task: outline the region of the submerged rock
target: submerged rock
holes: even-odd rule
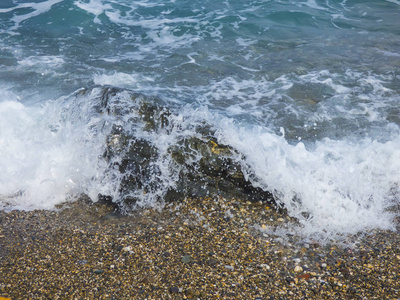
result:
[[[144,195],[155,197],[167,201],[175,201],[190,197],[197,197],[219,195],[230,198],[238,198],[246,200],[263,201],[273,201],[271,193],[254,186],[243,171],[243,157],[233,147],[219,143],[211,126],[204,123],[197,123],[190,128],[189,135],[175,114],[163,106],[160,99],[145,96],[129,91],[111,87],[106,87],[97,93],[96,108],[99,114],[110,116],[113,123],[106,140],[106,147],[103,157],[109,164],[110,170],[118,170],[120,177],[119,193],[121,200],[113,199],[121,206],[137,203]],[[85,95],[92,92],[88,90],[82,90],[77,95]],[[109,195],[100,195],[100,199],[109,199]],[[159,140],[168,140],[160,147]]]

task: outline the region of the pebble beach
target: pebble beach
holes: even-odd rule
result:
[[[282,211],[261,202],[253,203],[214,197],[215,198],[189,199],[179,203],[170,203],[160,210],[148,209],[138,210],[128,216],[120,215],[110,204],[90,203],[83,200],[68,204],[54,211],[39,210],[27,212],[22,211],[0,212],[0,296],[9,299],[258,299],[400,299],[400,236],[394,231],[375,231],[352,238],[350,243],[320,243],[316,241],[305,242],[299,237],[288,235],[284,238],[269,234],[262,230],[296,223]]]

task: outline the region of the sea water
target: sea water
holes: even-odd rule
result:
[[[277,202],[287,208],[289,214],[299,220],[303,233],[332,235],[361,232],[371,228],[392,229],[399,200],[400,160],[400,0],[290,0],[226,1],[144,0],[1,0],[0,8],[0,201],[2,209],[53,209],[57,204],[78,199],[83,193],[96,202],[98,194],[109,195],[118,202],[120,178],[102,158],[106,139],[114,121],[148,140],[161,150],[174,143],[177,135],[192,135],[193,123],[210,125],[215,131],[218,141],[237,150],[253,185],[272,192]],[[121,88],[117,101],[129,108],[127,90],[158,98],[180,124],[180,130],[168,135],[147,133],[129,121],[129,116],[100,115],[96,108],[101,86]],[[164,190],[172,185],[175,174],[165,154],[159,161],[159,192],[141,197],[140,206],[157,206]],[[83,89],[91,90],[79,97],[73,96]]]

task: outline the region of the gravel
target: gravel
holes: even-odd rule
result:
[[[282,212],[262,204],[215,198],[188,199],[181,203],[167,204],[163,210],[139,210],[129,216],[122,216],[105,204],[91,204],[82,200],[67,205],[57,211],[0,212],[0,297],[14,299],[386,299],[398,299],[400,295],[400,237],[395,231],[374,231],[352,238],[352,244],[321,244],[317,242],[305,243],[295,236],[289,236],[285,239],[263,233],[253,225],[259,224],[261,229],[286,223],[289,227],[294,221]]]

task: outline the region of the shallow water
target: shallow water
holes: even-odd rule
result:
[[[399,95],[400,91],[400,25],[398,1],[249,1],[163,1],[67,0],[25,1],[7,0],[0,3],[0,169],[0,196],[3,209],[52,209],[57,204],[86,194],[95,202],[98,194],[111,195],[116,202],[119,198],[120,175],[103,159],[106,138],[115,122],[136,136],[147,140],[162,153],[157,163],[157,191],[142,196],[140,206],[157,206],[164,192],[174,184],[175,169],[168,155],[168,148],[182,137],[196,135],[195,124],[209,124],[215,131],[219,142],[232,147],[242,154],[238,159],[254,185],[274,193],[276,200],[287,208],[290,215],[299,219],[305,233],[320,234],[353,233],[370,228],[392,228],[395,215],[391,210],[398,205],[398,184],[400,177]],[[174,113],[171,117],[179,127],[171,132],[149,133],[131,119],[135,109],[124,89],[157,97],[159,104]],[[97,110],[99,89],[93,86],[112,86],[123,89],[111,102],[114,106],[130,108],[117,115],[102,114]],[[93,91],[77,98],[73,93],[83,87]]]

